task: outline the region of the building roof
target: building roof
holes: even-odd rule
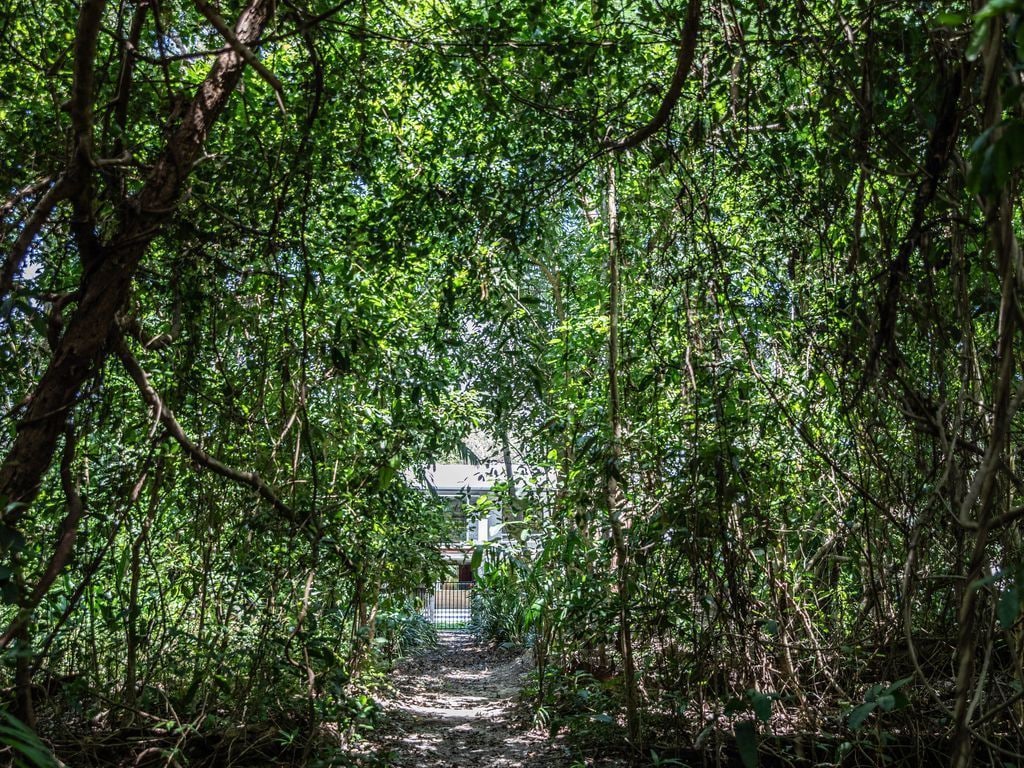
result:
[[[479,496],[488,492],[498,483],[504,483],[508,479],[504,462],[489,461],[477,464],[457,463],[438,463],[427,465],[420,471],[406,470],[404,474],[409,487],[424,491],[429,490],[441,496]],[[537,483],[545,484],[545,476],[539,473],[536,469],[524,464],[513,464],[512,469],[514,485],[518,492]],[[552,475],[548,472],[547,483],[552,482]]]
[[[428,466],[421,476],[409,477],[411,486],[423,489],[429,488],[441,495],[449,495],[465,493],[472,494],[485,492],[491,489],[495,482],[504,479],[504,468],[496,464],[434,464]]]

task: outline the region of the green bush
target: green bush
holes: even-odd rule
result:
[[[437,643],[438,638],[436,629],[420,612],[412,598],[405,598],[400,600],[385,599],[385,604],[378,613],[376,624],[376,650],[390,664],[416,649],[432,647]]]
[[[485,641],[502,644],[527,645],[531,644],[532,622],[529,607],[532,603],[529,593],[513,565],[508,561],[501,561],[492,565],[478,581],[474,589],[472,604],[471,630]]]

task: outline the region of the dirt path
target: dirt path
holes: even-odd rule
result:
[[[508,768],[568,768],[573,764],[568,749],[557,740],[551,742],[541,733],[529,731],[513,719],[511,710],[528,666],[521,658],[508,653],[484,648],[469,634],[443,631],[437,648],[404,661],[391,677],[397,694],[384,703],[388,720],[378,736],[378,754],[386,757],[388,764],[403,768],[454,768],[461,766]]]

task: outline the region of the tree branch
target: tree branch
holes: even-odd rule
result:
[[[217,30],[224,38],[235,52],[261,76],[274,90],[277,103],[282,113],[286,113],[283,98],[283,86],[280,80],[264,65],[250,48],[241,41],[230,27],[220,15],[214,6],[206,0],[195,0],[195,5],[203,15]]]
[[[61,200],[71,198],[75,199],[75,217],[85,222],[91,215],[91,208],[86,194],[92,166],[92,105],[95,76],[94,65],[99,32],[106,0],[85,0],[81,6],[77,22],[73,66],[73,80],[70,100],[68,104],[74,135],[73,152],[66,170],[38,202],[22,227],[0,273],[0,298],[6,296],[32,242],[44,225],[53,209]],[[80,221],[76,226],[76,237],[81,226]]]
[[[115,143],[115,154],[120,154],[123,150],[123,137],[126,130],[128,109],[133,82],[134,66],[138,56],[139,43],[146,16],[150,6],[150,2],[139,2],[133,15],[129,32],[122,45],[122,58],[114,106],[115,123],[121,129]]]
[[[0,207],[0,219],[6,218],[22,200],[40,193],[50,185],[54,178],[52,175],[46,175],[32,182],[13,193]]]
[[[92,142],[92,110],[93,90],[95,77],[94,66],[99,31],[104,10],[106,4],[105,0],[85,0],[81,5],[76,31],[76,45],[74,55],[73,83],[69,107],[72,123],[76,136],[76,151],[85,154],[86,159],[91,158]]]
[[[0,278],[0,299],[5,298],[12,288],[15,277],[22,265],[29,248],[58,203],[67,198],[73,192],[66,176],[61,176],[46,192],[39,200],[22,226],[14,243],[4,262]]]
[[[250,487],[290,521],[298,523],[302,522],[294,510],[284,503],[267,483],[257,473],[241,471],[228,466],[211,456],[188,438],[183,429],[150,382],[146,373],[131,353],[123,339],[119,339],[116,352],[127,372],[139,388],[143,398],[153,410],[156,417],[170,434],[193,460],[217,474],[235,482]]]
[[[78,484],[73,475],[73,466],[76,443],[73,425],[69,421],[66,428],[64,449],[60,469],[60,477],[67,504],[67,513],[63,521],[53,554],[44,572],[40,577],[27,602],[22,605],[16,616],[0,639],[0,649],[5,649],[18,635],[30,620],[34,611],[53,584],[60,572],[67,563],[71,555],[77,535],[78,525],[84,513],[84,505],[78,489]]]
[[[245,63],[237,52],[231,49],[218,56],[139,191],[121,207],[121,223],[108,242],[92,242],[95,247],[81,278],[78,304],[48,366],[31,395],[24,419],[18,424],[16,436],[0,468],[0,495],[26,506],[36,497],[42,477],[51,464],[68,409],[72,408],[84,383],[93,377],[109,353],[109,340],[117,335],[116,318],[126,302],[140,262],[151,242],[176,212],[182,188],[202,152],[205,142],[241,79]],[[238,18],[235,28],[238,39],[248,44],[256,43],[273,12],[272,0],[251,0]],[[16,522],[25,506],[3,516],[8,525]]]
[[[621,151],[635,147],[653,135],[666,124],[680,97],[685,80],[693,64],[696,48],[701,7],[701,0],[689,0],[685,20],[684,34],[677,50],[676,65],[669,87],[664,96],[661,105],[652,120],[631,134],[616,142],[608,143],[607,148],[612,151]]]

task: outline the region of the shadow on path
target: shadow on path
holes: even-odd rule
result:
[[[572,765],[568,750],[558,740],[550,741],[543,734],[529,731],[513,721],[511,710],[529,666],[519,657],[485,648],[469,633],[441,632],[438,648],[405,660],[391,677],[396,690],[394,697],[383,703],[387,713],[387,724],[377,738],[381,754],[391,753],[391,764],[405,768],[452,768],[460,766],[567,768]]]

